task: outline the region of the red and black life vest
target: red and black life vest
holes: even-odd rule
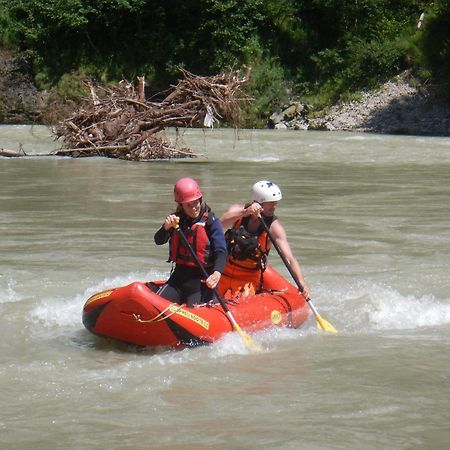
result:
[[[185,228],[181,225],[184,234],[187,240],[195,252],[203,266],[207,267],[212,265],[210,258],[210,241],[206,231],[206,226],[211,223],[211,218],[207,210],[201,217],[201,218],[190,226]],[[169,261],[172,261],[176,263],[193,267],[198,267],[188,247],[184,245],[178,233],[174,232],[170,238],[169,257]]]
[[[228,261],[242,268],[254,270],[265,269],[267,258],[269,251],[269,238],[262,224],[254,233],[248,232],[247,227],[250,217],[244,217],[235,222],[232,228],[226,232],[226,237],[228,249]],[[265,220],[269,228],[276,217],[274,216]]]

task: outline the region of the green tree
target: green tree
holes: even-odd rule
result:
[[[257,23],[262,19],[259,11],[262,0],[186,0],[182,2],[171,0],[162,1],[150,0],[10,0],[6,7],[10,25],[8,38],[22,51],[29,52],[35,63],[36,71],[43,73],[50,84],[66,73],[83,67],[87,72],[109,79],[144,73],[158,84],[165,83],[174,76],[178,64],[198,73],[209,73],[240,65],[243,61],[248,60],[253,49],[249,46],[255,33]]]
[[[67,73],[81,73],[107,81],[116,81],[121,78],[134,79],[136,75],[145,75],[153,91],[163,90],[178,77],[178,65],[199,75],[208,75],[238,67],[244,63],[254,68],[254,75],[249,87],[255,102],[247,111],[259,119],[284,101],[287,92],[331,102],[355,90],[372,86],[415,64],[442,80],[449,79],[449,0],[428,1],[414,0],[114,0],[0,0],[0,41],[20,50],[33,64],[36,79],[44,86],[56,85],[62,78],[68,86]],[[418,31],[416,26],[420,13],[429,10],[422,30]]]
[[[421,58],[424,62],[424,66],[428,69],[435,80],[446,84],[450,83],[450,0],[439,0],[429,9],[425,15],[423,26],[423,30],[419,38],[419,46],[421,50]]]

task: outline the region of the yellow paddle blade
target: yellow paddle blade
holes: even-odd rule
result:
[[[318,314],[316,314],[316,317],[317,327],[329,332],[333,333],[337,333],[337,331],[333,325],[324,319]]]
[[[234,324],[234,328],[236,332],[240,335],[244,342],[244,343],[248,349],[252,351],[252,352],[259,353],[263,352],[263,348],[247,334],[236,324]]]

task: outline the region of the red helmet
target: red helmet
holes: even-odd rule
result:
[[[177,181],[174,186],[174,196],[175,202],[180,204],[190,202],[198,199],[202,197],[202,193],[196,181],[192,178],[186,177],[187,178],[182,178]]]

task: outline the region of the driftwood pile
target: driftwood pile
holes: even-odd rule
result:
[[[137,91],[131,83],[122,82],[113,87],[102,87],[87,83],[91,96],[73,116],[59,123],[55,130],[57,137],[62,139],[67,149],[58,150],[57,155],[84,156],[91,156],[95,155],[134,160],[142,160],[166,158],[190,157],[197,156],[188,148],[176,149],[155,134],[168,127],[187,127],[200,124],[211,127],[220,117],[237,123],[240,112],[240,102],[248,99],[241,91],[242,85],[248,80],[249,70],[242,77],[238,71],[210,77],[200,77],[181,69],[182,78],[177,85],[172,87],[162,101],[157,103],[145,101],[144,78],[138,77]]]
[[[136,90],[133,84],[123,81],[114,86],[95,85],[89,81],[85,82],[91,95],[83,101],[79,109],[70,117],[58,123],[54,128],[54,135],[63,142],[63,148],[41,156],[53,155],[78,157],[97,156],[134,160],[166,159],[198,156],[188,148],[176,149],[156,134],[169,127],[188,127],[196,125],[210,127],[221,118],[237,125],[241,110],[241,101],[250,101],[241,88],[249,80],[250,69],[245,67],[245,72],[239,71],[208,77],[197,76],[180,68],[182,79],[167,91],[157,96],[164,99],[159,102],[146,101],[144,91],[145,81],[143,77],[138,77],[138,85]],[[0,149],[0,156],[27,156],[25,152]]]

